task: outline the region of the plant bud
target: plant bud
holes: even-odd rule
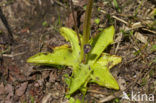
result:
[[[84,53],[87,54],[91,51],[91,45],[90,44],[86,44],[85,46],[84,44]]]

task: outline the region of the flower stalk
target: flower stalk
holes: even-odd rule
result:
[[[90,32],[91,26],[91,16],[92,12],[93,0],[88,0],[87,8],[85,13],[85,17],[83,27],[83,36],[81,46],[81,61],[83,61],[85,63],[87,57],[85,56],[87,56],[84,52],[84,46],[88,44],[90,35],[91,30]]]

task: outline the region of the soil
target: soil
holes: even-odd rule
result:
[[[68,103],[68,101],[65,97],[67,89],[64,79],[64,74],[71,74],[70,68],[66,67],[59,69],[55,67],[39,66],[27,63],[26,60],[33,55],[40,52],[52,52],[52,48],[67,43],[65,40],[59,33],[59,28],[63,26],[69,27],[74,29],[74,21],[72,17],[71,6],[68,0],[1,0],[0,3],[1,8],[7,20],[13,35],[14,42],[8,45],[9,37],[8,31],[2,21],[0,21],[0,103]],[[115,41],[105,52],[123,57],[122,63],[114,67],[111,72],[118,82],[120,86],[120,90],[118,91],[101,87],[95,84],[88,84],[88,91],[85,97],[85,101],[89,101],[86,103],[97,103],[101,102],[114,103],[149,103],[156,101],[156,47],[156,24],[156,13],[154,13],[154,8],[156,11],[156,4],[155,0],[117,0],[118,5],[116,6],[112,0],[94,0],[94,4],[92,18],[92,29],[91,33],[93,37],[102,29],[114,24],[116,31],[114,39]],[[73,9],[77,22],[80,33],[82,33],[83,20],[84,18],[85,6],[88,0],[73,0]],[[146,100],[140,101],[132,101],[134,100],[126,101],[121,95],[123,91],[130,95],[133,91],[139,95],[144,94],[155,96],[153,101]],[[74,94],[75,99],[84,97],[78,92]],[[93,20],[100,19],[100,23],[96,24]]]

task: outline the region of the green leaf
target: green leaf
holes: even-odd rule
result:
[[[101,23],[100,22],[100,20],[101,19],[97,18],[93,21],[97,24]]]
[[[86,95],[87,91],[87,85],[91,78],[90,75],[85,82],[80,88],[81,93],[84,95]]]
[[[29,63],[43,64],[45,65],[49,64],[47,65],[51,64],[60,65],[73,66],[76,62],[72,55],[72,50],[69,48],[56,48],[53,53],[39,53],[29,58],[27,61]]]
[[[81,64],[79,69],[77,70],[80,70],[75,73],[74,72],[74,76],[71,83],[70,88],[69,86],[70,89],[68,94],[71,94],[78,90],[86,81],[90,75],[91,71],[88,65]]]
[[[156,63],[156,58],[152,61],[155,63]]]
[[[91,44],[92,48],[91,52],[89,54],[88,58],[88,62],[89,64],[93,64],[101,54],[104,50],[109,44],[113,43],[113,38],[115,30],[113,26],[109,27],[103,30],[100,34],[96,36]]]
[[[71,43],[72,51],[72,53],[75,59],[79,59],[80,57],[80,47],[78,38],[76,32],[69,28],[63,27],[61,29],[60,27],[60,32],[62,36],[64,36],[65,39]]]
[[[102,53],[102,56],[95,62],[100,65],[108,68],[109,69],[110,69],[114,66],[122,61],[122,58],[118,56],[114,55],[111,55],[107,53]]]
[[[78,99],[75,100],[72,96],[69,101],[69,103],[80,103],[82,102]]]
[[[115,65],[121,62],[122,58],[117,56],[113,55],[112,56],[106,53],[103,53],[102,55],[93,66],[93,75],[91,76],[93,81],[91,82],[94,82],[102,86],[104,86],[108,88],[119,89],[119,87],[116,81],[109,71],[109,69],[113,67]]]
[[[114,3],[115,8],[118,8],[118,4],[116,0],[113,0],[113,5]]]
[[[71,76],[70,78],[69,74],[66,74],[64,75],[65,79],[64,80],[68,87],[70,86],[71,80]]]
[[[151,50],[152,51],[156,51],[156,44],[154,45],[152,45]]]
[[[47,27],[48,26],[48,22],[47,21],[43,21],[45,22],[42,22],[42,26]]]
[[[110,70],[106,67],[104,67],[98,64],[96,64],[93,66],[94,70],[93,73],[91,77],[92,77],[92,81],[90,81],[98,84],[101,86],[103,86],[109,88],[118,90],[119,88],[118,84],[112,75],[109,71]]]

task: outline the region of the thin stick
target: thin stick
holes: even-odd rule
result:
[[[61,1],[55,0],[54,2],[59,5],[66,9],[68,8],[68,7],[60,2]]]
[[[128,22],[124,21],[126,20],[121,19],[114,15],[114,16],[111,17],[113,18],[127,25],[128,25]]]

